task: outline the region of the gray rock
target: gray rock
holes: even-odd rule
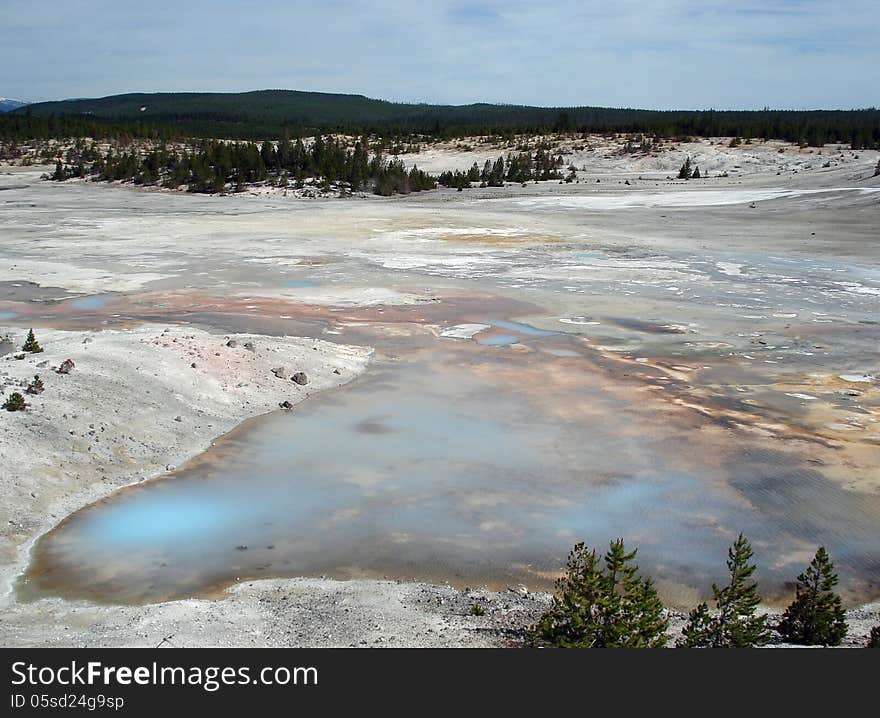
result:
[[[290,378],[290,371],[288,367],[281,366],[276,368],[271,369],[272,372],[277,378],[286,380]]]
[[[279,407],[285,410],[289,410],[293,408],[293,405],[290,401],[286,400],[282,401],[284,402],[279,403]]]
[[[227,341],[226,346],[231,348],[235,348],[238,347],[238,342],[235,340],[230,339],[232,340]]]
[[[254,352],[256,351],[255,345],[251,342],[247,342],[244,344],[244,348],[249,351]]]
[[[300,371],[293,374],[291,378],[293,382],[299,385],[305,385],[309,383],[309,380],[305,373]]]

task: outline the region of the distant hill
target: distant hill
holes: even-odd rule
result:
[[[4,98],[0,97],[0,112],[9,112],[27,105],[28,103],[21,101],[8,98]]]
[[[168,93],[119,95],[96,99],[84,99],[39,103],[29,106],[34,115],[85,115],[112,121],[141,121],[158,124],[193,125],[217,123],[234,127],[244,125],[331,128],[353,125],[382,127],[429,128],[433,125],[510,126],[527,124],[544,125],[554,123],[563,109],[507,105],[473,104],[460,106],[394,103],[358,95],[280,90],[264,90],[242,93]],[[604,111],[599,108],[576,108],[571,111],[584,120],[585,112]]]
[[[880,110],[760,111],[662,111],[582,106],[578,107],[541,107],[497,104],[441,105],[394,103],[358,95],[280,90],[264,90],[241,93],[183,93],[127,94],[94,99],[82,99],[37,103],[18,109],[13,115],[65,118],[70,128],[73,122],[131,125],[138,134],[151,127],[193,136],[250,139],[263,139],[321,131],[417,133],[445,136],[475,134],[544,131],[639,132],[669,137],[677,135],[771,137],[818,145],[827,142],[853,142],[856,147],[880,146]]]

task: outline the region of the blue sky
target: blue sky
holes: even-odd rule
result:
[[[460,103],[479,101],[550,105],[591,105],[659,108],[840,108],[880,106],[880,0],[562,0],[402,1],[282,0],[140,0],[0,0],[0,95],[33,101],[145,91],[236,91],[271,88],[350,92],[391,100]]]

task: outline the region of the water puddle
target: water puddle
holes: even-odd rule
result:
[[[522,335],[534,337],[543,337],[550,336],[560,333],[558,332],[550,331],[538,329],[527,324],[495,319],[490,322],[493,326],[508,330]]]
[[[504,334],[495,334],[491,333],[487,335],[482,335],[476,338],[477,343],[486,346],[501,346],[519,343],[521,339],[520,335]]]
[[[284,282],[284,286],[290,288],[308,288],[320,286],[321,282],[313,280],[289,280]]]

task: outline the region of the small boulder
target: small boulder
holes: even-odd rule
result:
[[[244,348],[249,351],[254,352],[256,351],[255,345],[251,342],[247,342],[244,344]]]
[[[293,374],[291,380],[295,383],[299,385],[305,385],[309,383],[309,380],[305,373],[300,371]]]
[[[227,341],[226,346],[230,348],[234,348],[238,347],[238,343],[237,340],[231,339]]]
[[[290,401],[286,400],[280,403],[279,402],[279,407],[285,410],[290,410],[293,408],[293,404]]]
[[[278,378],[281,379],[286,380],[290,378],[290,370],[286,367],[282,366],[275,368],[271,369],[272,373]]]

